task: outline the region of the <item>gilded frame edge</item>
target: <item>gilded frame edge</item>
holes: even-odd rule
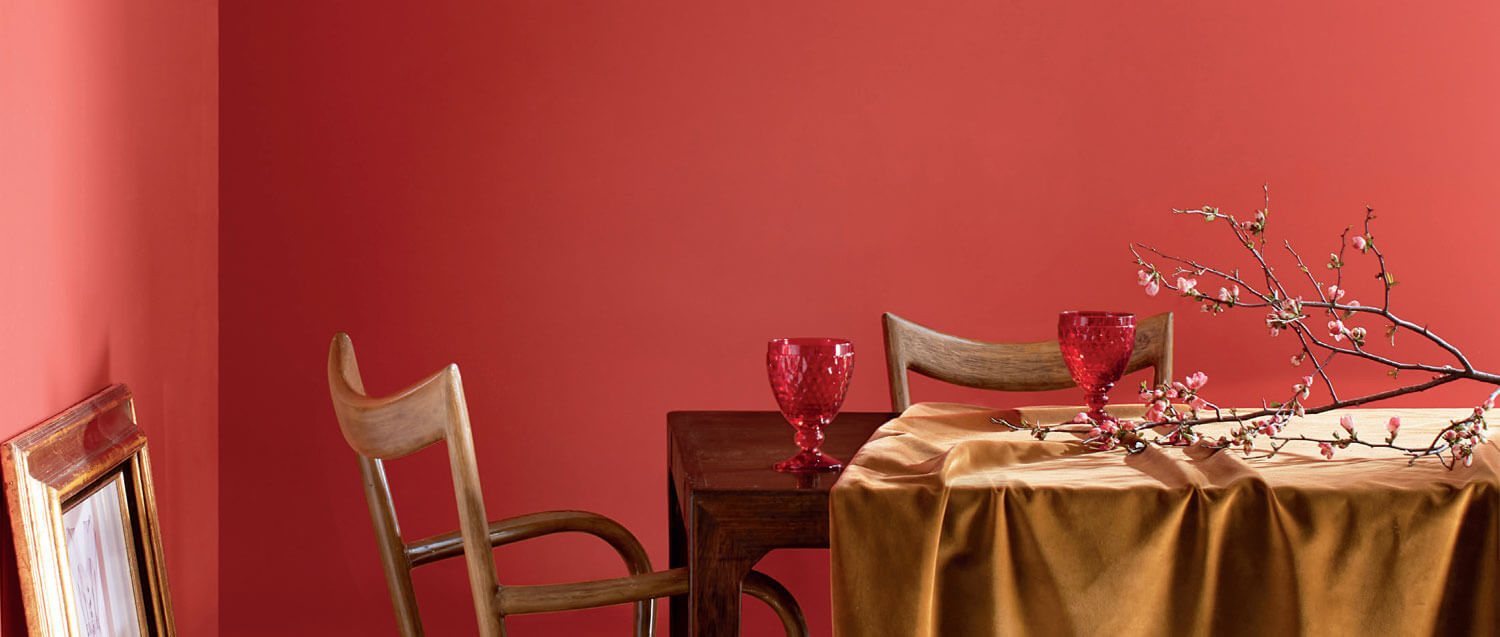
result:
[[[176,637],[146,439],[136,422],[133,397],[128,387],[117,383],[0,444],[0,459],[29,636],[81,635],[69,596],[72,590],[67,567],[62,505],[101,479],[117,473],[123,475],[136,516],[124,522],[137,555],[139,593],[150,636]]]

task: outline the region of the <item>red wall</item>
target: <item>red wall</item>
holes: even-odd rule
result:
[[[1492,278],[1500,161],[1500,4],[1333,2],[1212,3],[896,2],[453,2],[419,7],[393,2],[228,3],[223,7],[222,86],[222,487],[222,625],[227,635],[395,633],[352,454],[337,433],[322,371],[328,340],[337,329],[352,333],[372,392],[390,392],[454,360],[464,369],[490,511],[495,517],[549,508],[584,508],[615,516],[641,535],[658,564],[665,563],[664,413],[673,409],[772,409],[761,360],[766,337],[815,334],[852,336],[860,356],[848,409],[887,407],[878,316],[888,310],[946,330],[995,340],[1049,338],[1059,309],[1178,310],[1178,370],[1205,370],[1223,403],[1283,397],[1298,373],[1286,367],[1291,342],[1265,338],[1258,315],[1211,319],[1184,302],[1141,295],[1125,245],[1137,239],[1215,260],[1232,247],[1203,223],[1170,217],[1168,208],[1213,203],[1244,212],[1259,206],[1263,181],[1273,186],[1273,229],[1295,237],[1318,264],[1369,202],[1382,211],[1377,234],[1398,278],[1397,305],[1500,369]],[[392,476],[405,530],[414,537],[452,528],[456,519],[443,453],[433,452],[396,464]],[[531,583],[620,572],[604,547],[568,537],[498,552],[505,582]],[[460,564],[418,574],[421,598],[432,634],[467,634],[473,626]],[[802,598],[818,634],[828,634],[826,552],[775,553],[762,564]],[[517,619],[514,634],[587,634],[626,626],[624,609]],[[982,397],[919,383],[918,398],[1076,401],[1078,396]],[[1415,404],[1475,404],[1480,387],[1420,397]],[[1348,389],[1388,386],[1378,372],[1347,366]],[[771,632],[767,613],[747,602],[754,635]]]
[[[212,3],[182,1],[114,2],[0,0],[0,298],[0,351],[5,371],[0,373],[0,438],[10,437],[114,382],[126,382],[135,392],[138,418],[148,437],[177,624],[183,635],[212,635],[218,626],[218,190],[217,7]],[[0,547],[0,635],[26,634],[8,523]]]

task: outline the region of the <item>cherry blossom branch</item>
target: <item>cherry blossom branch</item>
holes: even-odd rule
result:
[[[1014,424],[996,419],[1010,428],[1030,430],[1039,440],[1054,432],[1080,434],[1085,444],[1104,449],[1121,448],[1134,452],[1153,444],[1161,446],[1199,445],[1217,449],[1237,448],[1253,454],[1256,440],[1266,440],[1271,456],[1293,442],[1315,442],[1326,457],[1352,445],[1391,450],[1416,459],[1435,456],[1448,468],[1471,461],[1474,446],[1487,441],[1485,414],[1500,395],[1498,387],[1466,418],[1452,421],[1425,446],[1397,444],[1399,417],[1386,424],[1389,435],[1383,442],[1360,439],[1348,414],[1340,421],[1345,433],[1322,438],[1282,432],[1292,419],[1424,391],[1462,379],[1500,386],[1500,375],[1476,369],[1460,350],[1425,326],[1400,317],[1391,311],[1391,289],[1396,286],[1384,255],[1375,244],[1372,225],[1374,209],[1367,206],[1360,234],[1350,225],[1340,233],[1338,252],[1330,253],[1327,268],[1333,270],[1333,283],[1324,287],[1289,240],[1281,243],[1313,289],[1309,300],[1294,294],[1269,260],[1265,249],[1270,198],[1266,187],[1265,207],[1243,221],[1212,206],[1172,210],[1173,214],[1200,217],[1211,224],[1222,219],[1237,243],[1250,255],[1265,281],[1263,287],[1252,284],[1236,269],[1209,266],[1194,259],[1168,254],[1142,242],[1130,245],[1145,294],[1155,297],[1163,288],[1196,303],[1211,316],[1239,308],[1267,309],[1265,323],[1271,337],[1286,329],[1296,337],[1300,351],[1290,358],[1294,367],[1312,358],[1314,371],[1293,385],[1292,397],[1280,402],[1263,402],[1261,410],[1225,412],[1198,393],[1208,379],[1202,372],[1151,389],[1142,384],[1141,397],[1148,409],[1142,422],[1090,420],[1084,413],[1065,425]],[[1429,380],[1347,398],[1338,396],[1329,367],[1339,358],[1361,359],[1385,367],[1393,380],[1403,371],[1433,374]],[[1397,332],[1410,331],[1453,357],[1453,364],[1440,364],[1369,351],[1366,328],[1346,326],[1345,321],[1370,314],[1389,322],[1385,332],[1394,348]],[[1345,257],[1351,249],[1361,254],[1373,253],[1382,290],[1380,306],[1366,306],[1353,299],[1344,301],[1348,291],[1343,287]],[[1228,434],[1209,439],[1193,428],[1211,423],[1238,423]],[[1198,289],[1198,277],[1214,277],[1225,283],[1214,297]],[[1328,389],[1329,402],[1307,406],[1315,381]],[[1326,338],[1309,324],[1315,311],[1328,316]],[[1171,277],[1141,253],[1172,263]]]

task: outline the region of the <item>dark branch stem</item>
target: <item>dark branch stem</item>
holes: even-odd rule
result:
[[[1483,380],[1474,378],[1463,371],[1437,377],[1426,382],[1330,403],[1305,410],[1306,414],[1315,414],[1359,405],[1426,390],[1451,382],[1464,379]],[[1244,414],[1236,414],[1168,423],[1160,423],[1160,425],[1187,425],[1192,426],[1220,422],[1241,422],[1274,415],[1281,412],[1277,409],[1264,409]],[[1500,382],[1498,377],[1495,382]]]

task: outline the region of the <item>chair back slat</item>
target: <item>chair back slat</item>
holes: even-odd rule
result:
[[[457,416],[454,412],[454,391],[461,391],[458,369],[454,364],[403,390],[385,398],[371,398],[365,394],[352,343],[346,334],[337,334],[330,347],[328,370],[330,390],[338,422],[348,444],[362,456],[378,459],[390,459],[408,455],[444,438],[446,424]]]
[[[886,352],[893,411],[903,411],[911,405],[907,372],[912,371],[949,383],[967,387],[1000,391],[1043,391],[1073,387],[1074,383],[1063,361],[1057,340],[1021,343],[995,343],[952,336],[888,313],[883,315]],[[1135,349],[1126,369],[1127,374],[1148,367],[1154,367],[1156,383],[1171,378],[1172,314],[1164,313],[1143,320],[1137,325]]]
[[[346,441],[359,456],[367,497],[387,579],[403,636],[422,635],[410,574],[412,566],[406,542],[402,541],[381,461],[411,454],[440,441],[446,441],[460,520],[460,531],[476,616],[482,637],[502,637],[505,633],[497,599],[499,588],[462,381],[457,365],[450,365],[407,388],[383,399],[366,396],[350,337],[339,332],[330,345],[328,369],[330,392],[337,419]]]

